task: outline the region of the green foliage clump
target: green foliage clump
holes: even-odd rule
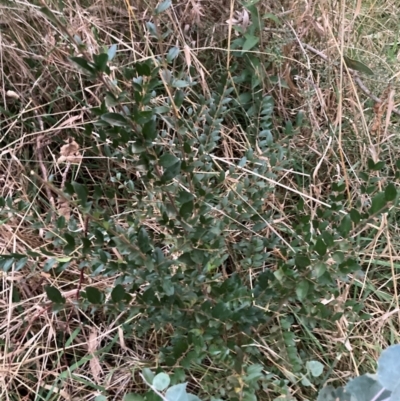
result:
[[[101,105],[90,110],[95,121],[86,123],[83,135],[74,139],[87,149],[87,155],[108,157],[109,171],[93,185],[81,172],[68,181],[58,195],[76,210],[69,219],[54,213],[55,227],[49,235],[55,249],[63,249],[63,258],[46,249],[49,259],[43,269],[59,275],[75,262],[84,276],[113,278],[110,288],[82,285],[77,302],[84,313],[102,313],[121,327],[125,338],[144,337],[156,332],[161,338],[157,352],[158,361],[165,369],[202,378],[201,396],[235,400],[252,401],[274,391],[287,392],[288,384],[300,382],[305,386],[322,385],[322,370],[330,361],[305,361],[299,326],[311,332],[321,322],[328,326],[342,317],[348,306],[352,314],[362,311],[362,304],[328,305],[326,299],[338,295],[337,281],[348,282],[350,275],[362,271],[357,251],[370,244],[368,237],[362,235],[363,229],[374,230],[367,225],[397,202],[397,188],[392,182],[386,183],[383,190],[377,192],[373,174],[379,166],[372,162],[363,186],[371,201],[369,205],[357,200],[348,208],[346,182],[332,183],[331,192],[317,206],[313,214],[307,211],[305,201],[317,201],[280,182],[283,172],[291,167],[290,138],[302,124],[300,115],[294,128],[289,124],[284,135],[273,128],[274,100],[266,91],[262,60],[249,51],[259,48],[259,32],[265,27],[255,5],[248,5],[253,22],[248,31],[233,42],[233,62],[230,70],[223,73],[207,95],[202,94],[193,72],[179,65],[179,49],[171,47],[166,55],[119,68],[115,81],[105,80],[117,50],[114,46],[90,59],[84,56],[70,57],[90,81],[101,82]],[[169,400],[172,393],[182,391],[174,400],[198,399],[177,383],[168,388],[171,379],[164,373],[159,373],[147,381],[151,389],[162,393],[159,397]],[[223,153],[224,125],[228,119],[241,126],[243,131],[234,138],[238,145],[230,160]],[[2,255],[1,268],[6,272],[14,262],[16,271],[26,264],[26,254]],[[56,286],[48,286],[45,291],[57,312],[68,306]],[[285,213],[292,215],[289,224],[279,222],[283,213],[269,200],[273,197],[283,202],[289,192],[293,199]],[[29,204],[15,204],[9,198],[1,200],[1,209],[7,213],[27,212]],[[270,348],[280,355],[275,366],[266,366],[264,353]],[[158,8],[159,14],[169,6],[164,1]],[[79,217],[85,222],[84,230],[79,230]],[[136,394],[127,394],[125,400],[136,399]],[[121,90],[118,82],[130,83]],[[112,214],[115,207],[120,213]]]

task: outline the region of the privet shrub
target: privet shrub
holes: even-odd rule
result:
[[[338,294],[337,281],[348,281],[350,275],[361,270],[357,254],[370,240],[360,233],[370,222],[397,202],[397,188],[389,180],[379,192],[372,174],[365,174],[364,191],[371,201],[368,205],[356,199],[347,211],[346,187],[343,182],[332,183],[332,192],[311,216],[306,209],[305,200],[297,191],[278,183],[281,172],[292,164],[286,138],[272,130],[274,99],[265,95],[262,79],[256,79],[260,61],[239,50],[257,49],[257,42],[240,37],[234,44],[235,53],[230,73],[234,80],[222,73],[209,96],[202,95],[198,83],[188,74],[186,66],[179,69],[179,48],[171,47],[166,56],[136,63],[116,70],[122,91],[115,81],[105,80],[116,53],[116,46],[90,59],[85,56],[70,57],[84,75],[86,84],[95,81],[102,84],[102,103],[90,110],[96,122],[87,122],[83,134],[73,139],[87,149],[86,157],[101,155],[108,157],[109,169],[98,182],[89,181],[82,171],[67,181],[59,196],[84,217],[85,229],[79,230],[78,215],[73,213],[69,219],[51,210],[55,224],[47,234],[56,250],[63,250],[63,259],[47,249],[45,269],[59,275],[72,263],[78,264],[84,275],[116,277],[113,286],[103,290],[83,284],[78,303],[87,312],[102,312],[122,326],[125,338],[140,337],[157,330],[164,339],[158,353],[161,366],[184,375],[188,372],[202,377],[201,395],[232,400],[255,400],[257,393],[285,388],[286,384],[303,380],[304,385],[310,385],[307,375],[311,367],[324,368],[303,359],[297,345],[298,335],[292,328],[297,321],[311,330],[321,321],[328,326],[345,313],[361,313],[362,304],[348,302],[333,315],[332,306],[321,301]],[[241,142],[234,159],[226,160],[221,153],[223,122],[229,119],[239,122],[245,129],[246,141]],[[289,225],[275,224],[282,212],[269,206],[271,197],[285,197],[288,193],[295,200],[289,207],[293,218]],[[281,356],[280,366],[262,366],[263,354],[253,341],[265,338]],[[1,200],[3,216],[26,212],[32,206],[27,202],[16,203],[9,197]],[[11,254],[2,257],[2,270],[7,271],[15,261],[16,271],[24,266],[27,255]],[[50,286],[45,289],[56,311],[65,307],[65,301],[58,289]],[[321,391],[320,400],[342,399],[337,390],[329,388]],[[26,219],[39,229],[44,226],[28,213]],[[321,376],[313,374],[314,385],[322,386]],[[381,167],[371,161],[369,170],[374,171]],[[263,26],[252,26],[252,36]],[[117,206],[120,215],[113,214]]]

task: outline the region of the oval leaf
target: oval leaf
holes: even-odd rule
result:
[[[143,226],[139,229],[138,236],[138,245],[140,249],[143,253],[146,253],[150,251],[151,250],[150,239],[146,230]]]
[[[186,87],[190,85],[190,83],[184,80],[175,80],[172,82],[172,86],[176,88],[182,88]]]
[[[324,370],[323,364],[318,361],[312,360],[314,361],[308,361],[306,365],[308,369],[313,377],[319,377],[323,372],[323,368]]]
[[[129,125],[127,119],[126,121],[125,117],[118,113],[106,113],[101,116],[101,120],[105,121],[106,122],[112,126],[121,126],[119,127],[127,126]]]
[[[160,391],[163,391],[169,386],[170,382],[170,378],[168,375],[168,374],[161,372],[155,376],[152,383],[155,388]]]
[[[345,395],[344,390],[341,386],[340,388],[336,389],[332,386],[328,385],[328,386],[322,388],[319,393],[318,396],[317,401],[352,401],[351,396],[351,394],[346,394]]]
[[[385,193],[383,192],[379,192],[373,197],[371,206],[368,213],[373,214],[383,211],[386,205]]]
[[[299,299],[301,301],[305,299],[308,293],[309,287],[309,282],[306,280],[301,280],[296,287],[296,292],[297,296]]]
[[[171,5],[171,0],[166,0],[159,4],[159,5],[155,10],[155,14],[157,15],[167,10]]]
[[[111,297],[112,301],[116,303],[120,302],[124,300],[126,296],[126,293],[124,287],[120,284],[119,284],[115,286],[111,293]]]
[[[159,162],[160,166],[167,168],[172,166],[176,164],[179,160],[177,157],[172,154],[166,153],[160,157]]]
[[[145,368],[142,370],[142,374],[144,378],[149,385],[151,385],[155,376],[153,372],[149,368]]]
[[[350,214],[348,214],[343,217],[339,227],[338,226],[338,230],[343,237],[346,238],[349,233],[352,227],[352,223]]]
[[[166,391],[165,396],[166,400],[171,401],[187,401],[187,395],[186,391],[187,383],[180,383],[182,384],[178,384],[171,387]]]
[[[85,59],[81,57],[70,57],[70,60],[78,66],[78,67],[91,74],[93,74],[95,73],[95,69],[92,64],[88,64],[90,63]]]
[[[359,400],[388,400],[389,392],[385,391],[380,383],[371,375],[366,374],[350,380],[345,387],[345,391],[353,396],[352,399]],[[381,396],[386,395],[383,397]]]
[[[142,129],[142,133],[146,140],[152,141],[157,137],[156,122],[157,121],[153,120],[153,119],[144,124],[144,125]]]
[[[397,191],[395,186],[393,183],[389,183],[385,189],[385,198],[388,202],[392,201],[396,198],[397,194]]]
[[[361,220],[361,216],[359,212],[355,209],[352,209],[349,213],[351,219],[354,224],[358,224]]]
[[[73,185],[74,190],[78,197],[82,206],[85,206],[87,202],[88,191],[86,187],[86,186],[76,182],[74,182]]]
[[[250,50],[255,46],[257,45],[260,39],[259,37],[251,35],[249,35],[246,39],[243,45],[242,49],[246,51]]]
[[[320,238],[318,238],[315,245],[315,249],[321,257],[325,255],[327,251],[327,247],[323,240]]]
[[[374,75],[373,71],[367,66],[359,61],[358,60],[350,59],[349,57],[345,56],[343,56],[344,61],[348,68],[361,72],[363,72],[369,75]]]
[[[115,57],[117,50],[117,46],[118,45],[114,44],[108,49],[107,56],[108,54],[108,60],[110,61]]]
[[[65,302],[65,300],[58,289],[52,286],[46,286],[45,289],[47,296],[50,300],[51,301],[57,304],[64,304]]]
[[[172,62],[179,54],[180,53],[180,49],[178,47],[174,46],[169,50],[166,58],[168,63]]]
[[[185,93],[183,91],[179,90],[177,90],[174,97],[174,102],[177,108],[179,108],[182,104],[184,100],[185,96]],[[190,153],[190,150],[189,151]]]
[[[400,343],[389,347],[383,351],[378,361],[378,367],[377,371],[379,382],[387,389],[393,392],[400,383]]]
[[[102,294],[97,288],[93,287],[87,287],[86,290],[86,295],[89,302],[93,304],[98,304],[102,303]]]

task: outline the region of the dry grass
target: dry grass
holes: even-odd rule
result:
[[[52,176],[55,187],[62,190],[66,175],[85,169],[89,183],[96,183],[118,163],[103,157],[85,156],[85,147],[73,156],[86,161],[85,166],[56,164],[60,156],[68,156],[60,150],[71,136],[83,136],[83,125],[91,118],[86,106],[98,104],[98,86],[88,83],[67,60],[73,50],[62,32],[38,11],[38,6],[20,1],[0,6],[0,57],[2,106],[0,132],[0,175],[1,197],[13,196],[14,203],[24,202],[28,205],[0,225],[1,254],[12,253],[28,254],[28,262],[22,270],[16,271],[15,265],[2,275],[0,310],[0,399],[5,400],[92,400],[104,390],[109,395],[108,400],[120,400],[127,390],[141,388],[135,372],[146,366],[157,367],[157,350],[164,338],[158,333],[147,339],[125,340],[120,327],[101,313],[89,315],[75,305],[75,294],[81,282],[79,266],[70,263],[67,271],[56,275],[45,266],[48,260],[45,251],[53,241],[53,221],[47,219],[47,210],[52,206],[62,214],[67,213],[60,198],[28,172],[33,169],[42,180]],[[302,154],[304,171],[311,185],[304,185],[303,193],[322,202],[333,180],[342,179],[347,183],[349,206],[361,196],[359,172],[366,169],[368,158],[385,160],[388,170],[394,165],[400,148],[398,118],[393,112],[398,106],[399,17],[396,1],[353,1],[309,2],[309,8],[294,0],[264,7],[264,12],[279,15],[284,23],[281,28],[266,29],[264,41],[274,44],[276,53],[271,52],[272,46],[267,46],[265,57],[275,57],[277,61],[266,72],[267,76],[275,75],[286,81],[285,86],[267,84],[276,100],[276,127],[303,110],[309,125],[291,139],[292,154]],[[223,68],[229,63],[226,40],[232,33],[225,22],[242,12],[239,2],[233,0],[207,1],[192,0],[175,5],[158,22],[175,32],[168,41],[154,46],[146,34],[145,22],[150,20],[155,1],[148,0],[128,7],[128,2],[67,3],[63,13],[69,33],[80,37],[90,54],[99,52],[101,45],[118,43],[123,66],[162,54],[173,44],[185,49],[186,60],[202,79],[200,83],[206,97],[214,86],[212,65]],[[397,220],[375,222],[380,228],[370,244],[359,256],[366,269],[364,278],[341,284],[342,306],[363,301],[370,317],[364,320],[354,314],[354,321],[338,320],[335,330],[315,329],[312,334],[299,324],[298,331],[303,333],[307,350],[314,347],[317,360],[322,354],[340,358],[331,378],[345,379],[362,371],[372,371],[380,349],[398,340],[400,313],[397,292],[399,253]],[[245,132],[234,122],[225,122],[220,158],[228,161],[242,153],[246,140]],[[68,300],[69,308],[57,314],[53,313],[42,288],[49,284],[58,287]],[[342,54],[361,60],[375,72],[373,78],[360,74],[358,80],[338,62]],[[294,203],[292,192],[281,190],[270,205],[285,214],[281,220],[290,228],[290,205]],[[255,344],[265,351],[265,360],[274,365],[280,365],[276,352],[279,346],[265,343]],[[112,284],[114,277],[86,277],[87,284],[105,289]],[[282,183],[295,189],[300,176],[288,171],[282,177]],[[123,198],[110,205],[117,219],[123,221]],[[311,213],[315,214],[318,203],[310,201],[306,204]],[[293,386],[294,395],[301,399],[300,386]],[[84,230],[85,222],[81,215],[79,230]],[[37,230],[35,223],[39,221],[46,229]],[[127,84],[120,81],[121,90]],[[85,99],[86,105],[76,100]]]

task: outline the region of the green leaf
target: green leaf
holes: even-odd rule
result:
[[[301,381],[301,384],[306,387],[309,386],[313,385],[312,384],[308,379],[307,377],[303,377]]]
[[[307,361],[306,366],[308,370],[314,378],[315,377],[319,377],[323,372],[324,368],[323,364],[318,361],[313,360],[311,361]]]
[[[180,52],[180,49],[178,47],[174,46],[169,50],[166,58],[168,63],[172,62],[178,56]]]
[[[9,272],[8,271],[11,267],[14,262],[14,258],[9,257],[9,258],[1,260],[0,265],[1,265],[1,269],[5,272]]]
[[[94,65],[97,72],[105,72],[107,69],[108,58],[108,54],[104,53],[101,53],[101,54],[93,56]]]
[[[124,396],[123,401],[145,401],[145,398],[141,395],[134,393],[128,393]]]
[[[384,192],[380,192],[373,197],[371,206],[369,210],[369,213],[372,214],[379,213],[377,212],[383,211],[386,205],[386,201],[385,194]]]
[[[87,202],[88,191],[86,187],[86,186],[83,185],[76,182],[74,182],[73,185],[74,190],[77,195],[80,202],[82,206],[85,206]]]
[[[354,399],[354,395],[352,398],[351,394],[345,394],[342,387],[340,387],[337,389],[330,385],[324,387],[319,391],[317,401],[350,401]]]
[[[342,237],[346,238],[349,233],[352,227],[352,223],[351,218],[349,213],[342,218],[339,228],[338,226],[338,230],[342,236]]]
[[[107,53],[108,57],[108,61],[110,61],[115,57],[117,50],[117,46],[118,45],[114,44],[108,49]]]
[[[389,183],[385,189],[385,198],[387,202],[393,201],[396,197],[397,195],[397,191],[396,187],[393,183]]]
[[[190,86],[190,83],[184,80],[173,80],[172,85],[172,87],[178,88],[182,88]]]
[[[345,56],[343,56],[343,58],[347,67],[360,72],[363,72],[369,75],[374,75],[373,71],[368,67],[364,64],[357,60],[351,59],[349,57]]]
[[[175,164],[166,168],[161,179],[161,181],[165,183],[171,180],[175,177],[180,174],[181,168],[181,162],[179,159]]]
[[[52,286],[45,286],[45,290],[48,298],[53,302],[56,304],[64,304],[65,302],[65,298],[63,297],[58,289]]]
[[[278,25],[281,25],[281,22],[279,18],[275,15],[271,13],[268,13],[263,15],[263,19],[269,19],[273,21]]]
[[[153,119],[144,124],[144,125],[142,129],[142,133],[146,140],[151,141],[153,141],[157,136],[156,123],[157,122]]]
[[[300,301],[302,301],[306,299],[309,289],[309,282],[306,280],[301,280],[296,286],[296,294]]]
[[[153,380],[155,376],[153,372],[148,368],[144,368],[142,371],[142,374],[146,381],[149,385],[152,385]]]
[[[115,286],[111,293],[111,298],[113,302],[117,303],[123,301],[126,297],[126,292],[124,288],[121,284],[119,284]]]
[[[310,260],[307,256],[299,254],[295,256],[295,265],[299,268],[303,269],[309,267],[311,262],[310,261]]]
[[[154,113],[159,114],[164,114],[170,111],[172,109],[168,106],[157,106],[153,108],[154,112]]]
[[[48,258],[43,267],[43,271],[46,272],[50,271],[55,265],[57,263],[57,259],[53,258],[50,258],[49,260]]]
[[[81,237],[82,245],[82,253],[85,254],[89,254],[89,251],[90,253],[92,243],[91,242],[88,238],[84,237],[82,239]]]
[[[333,260],[337,263],[343,263],[345,257],[343,253],[344,252],[339,251],[335,251],[337,252],[334,252],[332,256]]]
[[[378,368],[377,373],[378,379],[380,386],[384,386],[388,390],[392,391],[392,397],[390,397],[390,400],[395,401],[399,400],[400,381],[399,378],[398,373],[400,369],[400,344],[396,344],[390,346],[383,351],[380,356],[378,360]]]
[[[175,345],[173,347],[173,354],[176,359],[180,358],[187,350],[189,346],[186,338],[179,338],[179,339]]]
[[[327,245],[329,247],[333,246],[334,242],[334,238],[333,238],[332,234],[331,234],[327,231],[323,231],[321,234],[322,237],[324,241]]]
[[[177,90],[174,96],[174,103],[177,108],[181,107],[181,106],[183,103],[185,97],[185,93],[181,90]]]
[[[186,252],[179,256],[178,261],[185,264],[189,266],[192,265],[193,260],[192,259],[191,254],[190,252]]]
[[[75,249],[76,245],[75,243],[75,239],[72,235],[68,233],[64,233],[64,235],[63,236],[67,243],[67,244],[68,245],[64,246],[64,250],[67,254],[72,253]]]
[[[157,6],[155,10],[155,14],[157,15],[165,11],[170,7],[172,3],[171,0],[165,0]]]
[[[150,240],[147,232],[145,228],[143,227],[142,226],[139,230],[138,235],[138,245],[140,249],[143,253],[148,253],[152,249],[150,244]]]
[[[381,162],[379,162],[379,161],[375,164],[374,160],[372,158],[368,158],[367,161],[367,165],[369,170],[376,171],[375,165]]]
[[[40,10],[49,20],[57,25],[58,25],[58,20],[56,16],[54,14],[49,8],[45,7],[41,7]]]
[[[80,68],[89,73],[92,75],[94,75],[96,71],[93,65],[90,63],[85,59],[81,57],[70,57],[70,60]]]
[[[373,169],[374,171],[378,171],[382,170],[385,165],[385,162],[383,161],[378,161],[375,165]]]
[[[103,395],[100,395],[96,396],[94,401],[107,401],[107,397]]]
[[[183,204],[182,205],[179,210],[179,214],[183,219],[187,219],[188,218],[192,215],[194,206],[194,202],[192,201],[190,201]]]
[[[5,272],[6,272],[10,269],[12,265],[15,261],[15,259],[14,258],[9,256],[6,258],[4,258],[4,254],[1,260],[0,258],[0,263],[1,269]]]
[[[247,51],[251,50],[253,48],[257,45],[260,39],[259,36],[247,35],[246,39],[243,45],[242,50]]]
[[[102,115],[101,116],[101,120],[106,122],[112,126],[120,127],[124,127],[129,126],[129,123],[124,116],[118,113],[117,113],[109,112],[111,113],[106,113]]]
[[[323,240],[320,238],[318,238],[315,245],[315,249],[321,257],[325,255],[327,251],[327,247]]]
[[[163,391],[168,387],[170,383],[170,379],[169,375],[163,372],[161,372],[155,376],[152,383],[155,388],[159,391]]]
[[[164,291],[167,296],[171,296],[174,295],[175,291],[175,288],[173,284],[170,280],[164,280],[162,284],[162,287]]]
[[[86,290],[86,295],[89,302],[93,304],[101,304],[103,299],[102,293],[96,288],[94,287],[86,287],[85,292]]]
[[[305,115],[304,111],[300,110],[297,114],[296,117],[296,121],[295,123],[297,128],[301,127],[304,119],[304,115]]]
[[[317,278],[321,277],[326,271],[326,264],[322,262],[320,262],[316,264],[314,268],[315,274]]]
[[[356,209],[352,209],[349,213],[351,219],[354,224],[358,224],[361,220],[361,215]]]
[[[15,267],[15,271],[18,271],[22,269],[28,261],[28,259],[29,258],[25,257],[21,259],[16,263]]]
[[[170,387],[165,393],[165,397],[167,401],[187,401],[187,395],[186,391],[187,383],[182,383]]]
[[[151,74],[151,68],[148,62],[139,62],[135,64],[135,67],[138,74],[142,76],[150,76]]]
[[[160,157],[159,162],[160,166],[167,168],[172,166],[176,164],[179,160],[177,157],[172,154],[169,153],[165,153]]]

